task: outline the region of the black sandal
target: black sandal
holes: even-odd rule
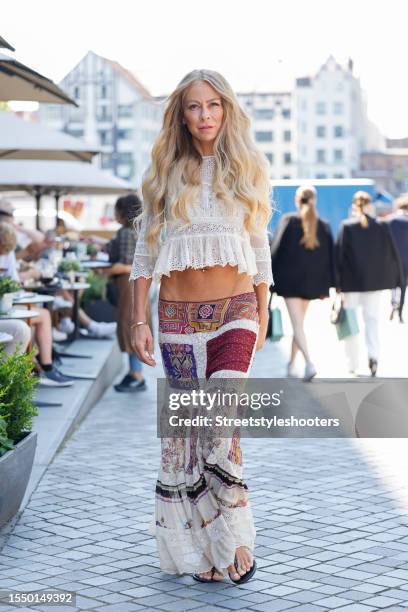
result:
[[[192,574],[193,579],[199,582],[204,583],[216,582],[220,582],[223,580],[216,580],[214,579],[214,575],[217,570],[215,567],[212,567],[210,571],[211,573],[211,578],[206,578],[202,577],[197,574]]]
[[[245,574],[241,576],[239,580],[233,580],[230,575],[230,577],[231,581],[235,584],[243,584],[249,581],[254,575],[256,571],[257,567],[257,565],[255,559],[253,561],[252,567]],[[234,561],[234,565],[237,572],[239,574],[237,565],[237,559],[235,555]]]

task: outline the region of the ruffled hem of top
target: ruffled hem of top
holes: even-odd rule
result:
[[[236,235],[226,234],[212,234],[214,235],[201,236],[199,241],[196,236],[181,236],[168,238],[167,242],[161,250],[156,263],[153,274],[154,279],[159,282],[162,275],[170,276],[171,271],[180,271],[190,268],[198,269],[218,265],[224,266],[229,265],[238,266],[238,272],[253,275],[257,273],[256,259],[251,246],[249,242]]]

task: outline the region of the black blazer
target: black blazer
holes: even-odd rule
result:
[[[388,289],[400,286],[403,278],[401,261],[389,228],[387,224],[367,215],[368,227],[363,228],[358,217],[347,219],[341,225],[336,243],[336,260],[338,276],[338,287],[341,291],[350,292],[361,292]]]
[[[389,226],[398,252],[399,252],[400,257],[404,271],[405,277],[408,277],[408,214],[395,213],[395,214],[385,217],[384,220]]]
[[[328,296],[330,287],[335,286],[334,246],[331,230],[329,224],[318,218],[317,235],[319,246],[313,250],[307,249],[300,243],[303,233],[300,217],[297,213],[290,213],[282,216],[271,245],[272,267],[275,285],[272,290],[282,297],[301,297],[307,299],[315,299]]]

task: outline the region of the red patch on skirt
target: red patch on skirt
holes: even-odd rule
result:
[[[234,370],[242,372],[247,372],[249,367],[255,342],[257,337],[256,333],[250,330],[238,328],[229,330],[212,339],[207,342],[207,357],[206,378],[208,378],[214,373],[221,370]]]

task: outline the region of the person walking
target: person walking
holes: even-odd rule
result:
[[[401,287],[392,290],[392,309],[391,320],[395,311],[398,311],[399,319],[403,324],[403,311],[405,300],[406,288],[408,284],[408,195],[403,195],[395,200],[395,213],[384,218],[384,220],[389,226],[397,249],[400,257],[403,270],[403,281]],[[399,300],[396,294],[399,292]]]
[[[371,196],[367,192],[359,191],[354,194],[352,205],[352,216],[341,224],[336,244],[336,259],[339,291],[343,292],[344,307],[357,309],[361,306],[365,329],[365,339],[368,355],[368,364],[372,376],[376,376],[380,349],[378,327],[381,293],[385,289],[391,289],[402,285],[403,276],[401,262],[394,242],[388,224],[379,221],[372,216]],[[350,372],[355,374],[359,366],[359,337],[357,333],[344,339],[345,348]]]
[[[129,364],[129,370],[120,383],[114,385],[115,390],[119,392],[131,393],[146,390],[146,384],[142,370],[142,364],[132,348],[130,328],[131,320],[131,306],[132,294],[129,279],[136,241],[135,232],[133,226],[133,220],[140,212],[142,208],[141,202],[137,195],[132,193],[119,198],[115,205],[115,220],[122,225],[115,237],[109,242],[108,247],[109,258],[113,265],[104,272],[113,277],[113,287],[115,292],[117,304],[117,336],[120,350],[128,354]]]
[[[311,359],[304,327],[304,321],[311,300],[328,297],[330,287],[335,287],[334,246],[332,234],[329,224],[318,216],[316,209],[317,194],[313,186],[305,185],[298,188],[295,195],[296,212],[285,214],[281,219],[271,244],[271,253],[275,284],[272,290],[284,298],[293,329],[293,335],[290,358],[287,368],[287,376],[295,377],[295,358],[300,350],[305,360],[304,380],[309,381],[318,373]]]
[[[194,70],[185,76],[168,99],[161,131],[152,149],[152,161],[143,181],[143,212],[136,222],[140,227],[131,276],[134,280],[133,345],[139,359],[150,366],[155,366],[152,333],[145,319],[145,305],[152,278],[161,281],[158,306],[159,342],[166,378],[170,386],[189,388],[199,379],[207,381],[248,377],[255,351],[264,345],[268,318],[267,305],[268,286],[273,282],[266,228],[271,214],[268,162],[252,140],[249,117],[241,107],[231,87],[223,76],[213,70]],[[191,574],[200,582],[222,581],[225,570],[234,583],[247,582],[256,571],[254,552],[255,530],[243,469],[239,435],[218,440],[216,444],[205,446],[192,435],[186,438],[162,438],[161,464],[156,486],[155,531],[162,570],[174,574]]]

